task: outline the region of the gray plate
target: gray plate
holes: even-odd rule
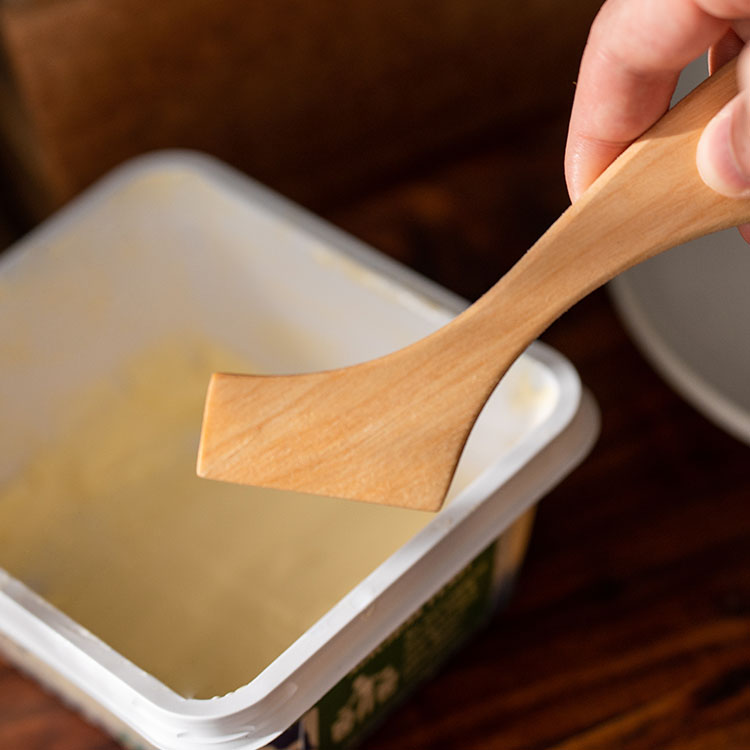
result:
[[[615,280],[610,286],[617,307],[625,324],[644,353],[670,384],[703,413],[731,434],[750,444],[750,249],[734,229],[679,247],[638,266]]]

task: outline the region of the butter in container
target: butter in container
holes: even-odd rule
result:
[[[120,168],[8,251],[0,263],[0,650],[130,747],[166,750],[351,747],[483,622],[508,592],[525,552],[536,502],[585,456],[597,434],[597,411],[569,362],[545,345],[534,343],[504,377],[473,430],[445,506],[438,515],[198,480],[194,468],[205,386],[212,370],[288,373],[344,366],[385,354],[426,335],[461,310],[465,302],[231,170],[202,155],[172,152],[141,158]]]

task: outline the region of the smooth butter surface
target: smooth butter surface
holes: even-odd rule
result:
[[[253,371],[252,365],[191,335],[173,338],[135,357],[114,376],[69,399],[58,435],[0,489],[0,565],[126,657],[184,696],[206,698],[227,693],[250,681],[346,593],[433,517],[429,514],[337,500],[235,486],[198,479],[194,469],[204,396],[209,374],[215,370]]]

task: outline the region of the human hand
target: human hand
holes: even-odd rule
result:
[[[681,70],[690,62],[708,50],[709,68],[711,72],[738,55],[738,83],[741,92],[720,111],[705,129],[701,137],[696,158],[699,171],[705,182],[716,191],[732,197],[750,197],[750,49],[743,49],[750,38],[750,0],[607,0],[594,21],[582,59],[570,123],[565,159],[565,173],[571,199],[575,200],[616,157],[667,110]],[[739,229],[746,240],[750,241],[750,224]]]

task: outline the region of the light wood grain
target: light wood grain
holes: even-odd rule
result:
[[[442,504],[468,434],[489,395],[517,356],[571,305],[625,269],[689,239],[750,220],[750,201],[722,198],[704,185],[695,169],[695,149],[702,127],[736,91],[734,67],[730,65],[701,86],[630,147],[487,294],[451,323],[425,339],[385,357],[348,368],[319,373],[279,377],[214,374],[208,389],[197,471],[203,477],[436,511]]]
[[[715,428],[675,394],[640,357],[616,317],[602,289],[585,298],[541,337],[572,360],[602,410],[602,434],[591,455],[539,507],[530,553],[509,606],[385,722],[362,750],[539,750],[561,744],[569,750],[733,750],[750,747],[750,642],[741,626],[750,627],[750,484],[747,447]],[[403,174],[397,187],[381,185],[328,213],[328,219],[472,300],[519,257],[528,237],[537,237],[567,203],[559,162],[567,124],[567,112],[520,129],[515,138],[499,137],[450,163]],[[0,666],[0,748],[31,750],[121,750],[121,746],[74,715],[62,702],[8,667]],[[667,700],[687,692],[688,700]]]

